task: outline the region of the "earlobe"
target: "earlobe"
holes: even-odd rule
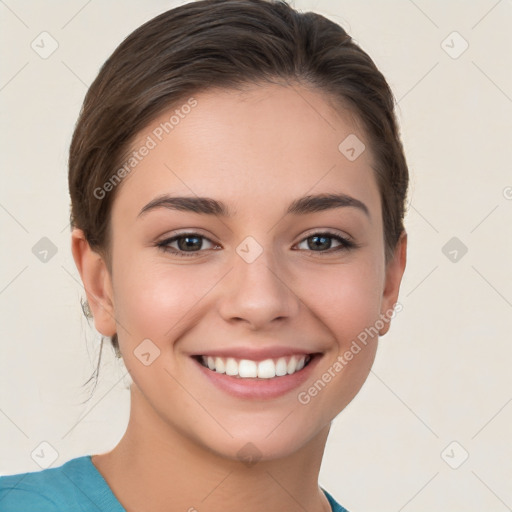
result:
[[[381,318],[384,318],[384,327],[378,331],[381,337],[388,332],[391,320],[390,316],[397,301],[401,282],[406,265],[407,241],[407,233],[403,231],[396,245],[392,259],[387,263],[384,289],[382,301]]]
[[[116,324],[114,316],[114,307],[111,277],[103,257],[98,253],[92,250],[82,230],[74,228],[72,232],[71,248],[74,260],[82,280],[90,309],[92,313],[96,330],[105,336],[113,336],[116,332]]]

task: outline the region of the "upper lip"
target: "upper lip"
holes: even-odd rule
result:
[[[253,347],[238,347],[210,350],[206,350],[203,352],[191,354],[195,357],[200,356],[220,357],[225,358],[246,359],[256,361],[262,361],[268,359],[279,359],[277,358],[298,355],[311,355],[319,351],[308,351],[294,347],[284,346],[262,347],[257,348]]]

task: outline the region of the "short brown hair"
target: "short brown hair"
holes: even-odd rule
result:
[[[372,60],[352,39],[341,26],[316,13],[296,11],[283,0],[201,0],[183,5],[163,13],[139,27],[122,42],[105,63],[87,92],[71,142],[69,158],[69,187],[71,198],[71,226],[82,229],[91,247],[104,255],[110,268],[109,247],[110,214],[117,187],[100,199],[93,192],[107,183],[122,163],[135,136],[161,113],[192,95],[210,88],[233,88],[253,83],[281,81],[299,83],[325,93],[339,105],[345,105],[363,125],[375,162],[374,169],[381,197],[386,259],[391,256],[402,232],[408,181],[408,171],[394,110],[394,97],[385,79]],[[111,343],[118,352],[117,334]]]

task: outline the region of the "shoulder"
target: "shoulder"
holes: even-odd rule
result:
[[[29,511],[46,512],[58,512],[62,510],[77,511],[81,510],[77,497],[77,486],[74,481],[78,477],[83,477],[87,468],[88,456],[73,459],[59,467],[33,472],[11,475],[0,477],[0,511],[5,512],[25,512]]]
[[[348,512],[345,508],[340,505],[325,489],[322,489],[328,500],[330,505],[331,505],[332,512]]]

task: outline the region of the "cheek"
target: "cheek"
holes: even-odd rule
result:
[[[379,318],[381,304],[383,280],[382,267],[379,262],[370,257],[358,259],[352,263],[329,266],[309,272],[305,270],[301,273],[300,286],[303,302],[314,316],[318,317],[336,339],[341,348],[355,338],[367,327],[374,324]]]
[[[218,279],[211,272],[193,265],[171,265],[161,261],[157,262],[148,259],[136,258],[131,260],[127,259],[120,264],[115,275],[114,285],[116,318],[120,324],[124,325],[134,340],[148,338],[161,346],[180,329],[182,322],[189,323],[197,306]]]
[[[382,290],[382,266],[372,257],[358,259],[357,263],[332,267],[329,272],[321,271],[316,274],[313,279],[303,279],[303,295],[309,299],[306,303],[310,309],[315,308],[311,313],[328,329],[327,336],[335,341],[314,378],[301,389],[297,396],[298,401],[309,413],[303,421],[313,429],[318,418],[323,422],[331,421],[355,396],[361,388],[368,376],[375,357],[378,338],[376,334],[375,326],[380,317],[380,310]]]

